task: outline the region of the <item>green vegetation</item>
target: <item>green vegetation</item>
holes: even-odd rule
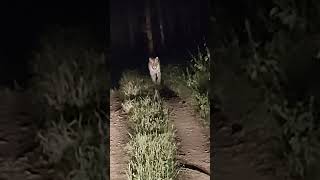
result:
[[[41,49],[38,50],[32,62],[31,68],[34,74],[32,89],[38,97],[38,101],[44,106],[43,122],[40,123],[46,127],[38,133],[42,151],[42,155],[49,161],[50,165],[54,169],[55,178],[65,180],[77,180],[102,179],[106,171],[104,165],[106,160],[104,146],[103,135],[107,130],[103,125],[108,116],[106,110],[107,98],[101,95],[108,95],[108,79],[106,71],[104,54],[96,50],[88,48],[87,42],[77,43],[71,39],[79,40],[82,38],[75,36],[77,31],[60,30],[53,36],[45,36]],[[65,39],[70,39],[70,41],[66,41]]]
[[[160,102],[154,101],[148,96],[147,96],[143,98],[138,98],[134,101],[133,102],[132,107],[133,107],[129,112],[129,116],[130,122],[134,123],[134,132],[140,134],[145,133],[149,134],[156,133],[160,133],[160,134],[165,132],[168,131],[168,110],[163,108],[163,105],[161,101]]]
[[[208,91],[209,91],[208,87],[210,78],[210,53],[208,49],[205,44],[203,48],[198,48],[196,55],[191,55],[190,65],[184,69],[178,66],[171,65],[163,68],[163,78],[164,84],[177,93],[181,97],[190,101],[196,111],[198,111],[206,124],[210,124],[210,111],[209,96]]]
[[[153,89],[154,86],[151,80],[148,78],[139,74],[139,72],[131,70],[132,71],[128,71],[124,72],[122,77],[120,80],[120,96],[122,100],[126,99],[130,99],[134,97],[141,96],[149,95],[153,93],[154,92]]]
[[[265,126],[272,126],[272,134],[277,145],[274,148],[290,171],[290,176],[299,179],[318,179],[320,175],[317,171],[319,167],[316,163],[320,158],[319,109],[320,91],[318,83],[319,71],[319,50],[320,40],[319,35],[320,25],[318,20],[320,15],[320,1],[284,0],[263,1],[249,5],[250,1],[244,0],[242,10],[258,16],[248,16],[240,24],[230,25],[240,20],[236,18],[230,18],[229,22],[220,21],[226,16],[217,13],[213,19],[218,19],[210,23],[215,26],[216,31],[213,37],[216,46],[222,47],[219,56],[223,62],[218,65],[221,70],[233,74],[237,73],[238,79],[245,74],[250,82],[250,87],[255,87],[258,91],[256,97],[260,102],[256,103],[265,107],[268,111],[262,113],[256,110],[253,118],[256,124],[264,124],[263,118],[268,116],[268,120]],[[222,100],[233,94],[238,94],[240,91],[233,91],[229,88],[235,88],[236,82],[232,81],[235,85],[228,87],[223,85],[223,79],[216,86],[224,87],[224,92],[231,92],[219,96]],[[237,85],[237,89],[250,89],[248,84],[242,83],[243,88]],[[253,96],[253,92],[247,90],[243,97]],[[246,30],[248,36],[236,32],[240,29]],[[243,102],[240,106],[247,106],[250,102]],[[237,111],[235,107],[229,111]],[[218,32],[218,26],[222,31]],[[217,7],[227,9],[228,7]],[[227,27],[232,30],[228,32]]]
[[[127,173],[128,179],[144,179],[148,180],[155,179],[159,179],[170,180],[174,179],[177,174],[176,153],[176,148],[174,140],[174,130],[169,124],[168,109],[164,107],[162,100],[154,101],[152,97],[154,92],[153,89],[153,85],[149,79],[131,71],[123,73],[123,76],[120,82],[120,92],[123,98],[123,108],[128,114],[129,125],[131,134],[130,135],[131,139],[127,146],[127,148],[130,159],[128,166]]]
[[[176,149],[172,141],[173,137],[172,133],[168,132],[154,136],[139,134],[136,135],[129,144],[128,151],[132,158],[131,159],[128,166],[128,179],[149,179],[147,180],[155,179],[159,179],[170,180],[174,179],[177,173],[176,169],[175,156]]]
[[[285,30],[281,30],[274,35],[273,41],[269,42],[263,47],[251,45],[252,49],[252,60],[248,66],[248,72],[252,80],[259,83],[261,90],[265,93],[265,97],[271,113],[276,121],[280,130],[278,136],[281,143],[281,155],[287,162],[292,176],[303,178],[307,176],[307,173],[314,163],[320,149],[318,145],[320,142],[316,136],[319,136],[318,129],[317,116],[314,98],[312,94],[301,93],[299,85],[293,85],[301,81],[293,73],[301,73],[308,70],[302,68],[311,68],[306,54],[305,65],[301,64],[301,67],[297,67],[301,60],[294,60],[300,56],[294,50],[303,50],[303,47],[292,46],[286,43],[291,41],[294,45],[296,41],[284,34]],[[299,17],[291,17],[291,20],[287,19],[293,14],[282,14],[282,16],[277,16],[278,10],[272,9],[272,18],[280,17],[281,22],[290,29],[295,27],[300,29],[299,22]],[[250,38],[250,28],[248,20],[247,23],[247,30]],[[288,57],[292,63],[298,63],[295,65],[288,65]],[[291,32],[291,36],[299,36],[298,33]],[[288,91],[288,87],[294,88]],[[297,24],[289,21],[296,21]],[[296,57],[291,56],[292,52]],[[250,39],[252,44],[253,39]]]

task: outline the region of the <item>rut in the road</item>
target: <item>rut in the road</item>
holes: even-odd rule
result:
[[[126,173],[126,169],[128,161],[128,157],[126,156],[125,147],[129,139],[128,138],[128,133],[125,120],[121,113],[122,108],[121,107],[121,102],[117,94],[113,93],[112,92],[110,99],[110,115],[111,119],[110,124],[110,177],[113,180],[126,180],[127,178]]]
[[[167,100],[167,104],[171,112],[169,118],[171,122],[174,126],[176,130],[176,136],[178,148],[178,156],[177,158],[180,164],[185,164],[185,167],[180,171],[178,179],[185,179],[200,180],[210,179],[210,135],[209,130],[205,128],[201,125],[201,121],[200,117],[195,114],[193,109],[189,105],[185,103],[181,103],[182,101],[179,97],[174,97]]]

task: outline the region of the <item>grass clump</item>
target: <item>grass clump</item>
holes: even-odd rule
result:
[[[299,102],[293,105],[289,105],[288,100],[277,104],[272,104],[272,113],[277,120],[278,124],[281,128],[279,135],[279,139],[281,143],[280,149],[282,158],[286,159],[288,164],[291,175],[297,177],[305,177],[316,163],[319,156],[319,141],[317,137],[319,136],[319,127],[316,126],[318,118],[315,107],[314,98],[310,97],[308,101],[303,102]]]
[[[128,170],[127,174],[129,179],[139,179],[152,180],[156,179],[171,180],[176,176],[176,162],[175,158],[176,154],[176,148],[173,144],[173,134],[170,132],[168,132],[153,136],[141,134],[137,134],[128,145],[128,151],[131,158],[128,165]]]
[[[51,165],[54,165],[57,176],[62,179],[74,180],[79,179],[99,179],[103,178],[102,170],[104,162],[104,154],[101,150],[103,145],[99,140],[101,135],[93,130],[101,127],[94,127],[97,125],[94,121],[94,117],[85,124],[83,118],[80,114],[79,117],[68,123],[64,119],[62,115],[61,118],[57,123],[53,121],[51,126],[49,128],[38,133],[43,153]]]
[[[176,147],[174,143],[174,135],[173,128],[168,126],[168,110],[164,108],[161,102],[154,102],[150,97],[146,96],[147,97],[135,99],[132,109],[128,115],[132,131],[131,140],[128,145],[128,152],[131,158],[129,162],[127,174],[129,179],[164,179],[169,180],[175,177],[177,172],[175,154],[176,156]]]
[[[131,99],[139,96],[143,96],[149,94],[153,92],[152,89],[153,85],[150,79],[144,76],[143,76],[136,71],[130,70],[132,71],[127,71],[123,73],[122,77],[120,80],[120,96],[123,100],[126,99]]]
[[[124,73],[122,78],[120,81],[120,92],[122,95],[124,101],[122,104],[123,109],[128,113],[129,127],[131,131],[130,135],[131,139],[127,146],[128,153],[130,158],[128,165],[127,173],[128,179],[134,179],[138,180],[143,179],[147,180],[150,179],[158,179],[171,180],[175,178],[177,173],[176,154],[176,146],[174,142],[174,134],[173,127],[170,127],[168,123],[169,118],[168,109],[164,107],[162,100],[154,101],[151,97],[154,93],[153,88],[154,86],[150,80],[133,71]]]
[[[74,57],[74,59],[61,62],[61,64],[57,64],[55,69],[51,71],[41,72],[43,71],[35,69],[39,66],[45,66],[46,59],[42,59],[42,56],[37,56],[36,62],[34,66],[34,70],[36,71],[37,77],[36,81],[37,81],[38,90],[42,92],[41,94],[45,99],[49,106],[56,110],[61,110],[68,106],[76,107],[81,108],[93,101],[97,102],[101,95],[106,92],[106,84],[100,82],[105,82],[108,80],[105,78],[100,78],[106,76],[106,74],[103,74],[105,67],[104,63],[105,59],[103,54],[100,54],[93,51],[88,51],[83,53],[80,60],[75,60],[79,57]],[[41,65],[36,63],[41,62]],[[51,52],[44,52],[47,53],[53,53]]]
[[[208,86],[210,78],[210,53],[208,48],[205,45],[203,49],[198,48],[198,51],[196,55],[191,55],[190,65],[186,68],[182,68],[178,66],[172,66],[174,65],[167,66],[163,68],[164,82],[167,86],[178,94],[181,98],[189,99],[191,103],[200,114],[201,118],[205,120],[205,123],[210,123],[210,119],[209,115],[210,111],[209,98],[209,90]]]
[[[277,153],[286,164],[288,168],[291,177],[301,179],[309,179],[315,173],[315,169],[318,168],[316,163],[320,156],[319,152],[320,148],[319,143],[319,113],[318,105],[319,97],[314,88],[314,87],[307,83],[316,82],[308,73],[314,71],[312,62],[313,58],[310,55],[311,49],[310,44],[314,42],[307,39],[298,39],[294,40],[285,33],[281,32],[275,33],[273,39],[264,46],[259,46],[255,47],[254,42],[252,38],[249,21],[246,22],[247,30],[250,41],[250,60],[246,67],[248,76],[260,89],[264,96],[264,100],[270,110],[269,112],[275,123],[275,129],[279,131],[274,131],[276,136],[278,146]],[[301,58],[305,60],[302,64]]]
[[[32,88],[37,95],[40,102],[44,105],[45,109],[42,123],[45,128],[38,133],[42,151],[42,156],[46,158],[51,166],[55,171],[56,179],[66,180],[97,179],[105,178],[105,169],[104,164],[106,160],[105,155],[103,139],[104,130],[103,121],[108,116],[106,110],[107,99],[108,79],[105,61],[104,54],[93,48],[87,47],[86,43],[76,43],[80,38],[73,36],[79,34],[61,30],[57,32],[53,39],[46,36],[43,40],[42,48],[35,54],[31,67],[34,76],[32,82],[34,83]]]
[[[133,107],[129,114],[129,121],[134,124],[134,132],[140,134],[144,134],[163,133],[168,131],[168,109],[164,108],[162,104],[162,102],[156,102],[152,100],[149,96],[147,96],[143,98],[139,98],[133,103]]]
[[[197,56],[192,56],[191,64],[190,70],[187,69],[187,86],[192,89],[192,97],[194,106],[196,107],[199,112],[201,117],[207,121],[205,122],[210,122],[209,119],[210,106],[209,103],[209,97],[208,90],[209,90],[208,86],[210,78],[210,67],[209,63],[210,59],[210,54],[209,50],[206,46],[204,52],[202,52],[199,48]]]

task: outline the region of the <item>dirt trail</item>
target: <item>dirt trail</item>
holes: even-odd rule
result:
[[[245,131],[238,127],[230,121],[226,120],[224,115],[218,113],[215,117],[216,129],[214,129],[215,141],[213,150],[215,163],[218,165],[213,167],[214,175],[214,179],[225,180],[233,179],[242,180],[252,179],[267,180],[288,180],[286,171],[278,160],[274,159],[272,152],[270,149],[271,145],[268,143],[272,142],[267,140],[266,133],[263,129],[257,129],[254,131]]]
[[[124,149],[129,139],[128,138],[128,132],[126,126],[126,122],[124,118],[122,117],[121,112],[122,108],[121,107],[121,102],[119,98],[116,93],[112,93],[110,97],[110,115],[111,119],[110,124],[110,177],[113,180],[126,180],[127,178],[125,171],[126,171],[128,159],[126,155],[125,149]]]
[[[13,92],[5,94],[0,94],[0,170],[0,180],[19,180],[23,179],[28,180],[44,180],[49,179],[48,174],[49,174],[48,169],[44,168],[46,163],[44,160],[39,159],[39,145],[35,140],[37,130],[36,123],[37,118],[36,115],[36,106],[32,103],[32,99],[30,95],[26,93],[16,93]]]
[[[188,104],[182,103],[181,99],[177,97],[173,97],[168,100],[167,101],[170,112],[170,118],[176,130],[176,137],[178,145],[178,161],[187,166],[181,169],[178,179],[185,180],[209,180],[210,176],[203,172],[210,173],[210,137],[209,130],[205,129],[201,124],[200,118],[193,113],[194,111]]]

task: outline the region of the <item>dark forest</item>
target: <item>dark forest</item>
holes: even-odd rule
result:
[[[110,1],[111,12],[110,13],[110,35],[111,39],[110,44],[111,49],[112,77],[112,81],[117,81],[120,72],[129,67],[143,69],[147,63],[148,57],[153,56],[157,56],[161,57],[161,62],[166,64],[171,63],[185,63],[184,57],[189,57],[189,53],[193,51],[199,44],[207,42],[208,20],[208,3],[200,2],[195,0],[184,2],[182,7],[180,1],[145,1],[133,2],[125,0],[119,1]]]
[[[58,180],[101,179],[244,179],[300,180],[319,179],[320,126],[319,119],[320,85],[318,81],[320,64],[320,2],[316,0],[238,0],[189,1],[151,0],[134,1],[122,0],[112,0],[103,2],[81,1],[50,2],[6,1],[1,3],[0,56],[0,179]]]
[[[319,166],[319,91],[320,85],[317,79],[319,75],[319,15],[320,2],[311,0],[307,1],[293,0],[254,1],[248,0],[233,2],[227,1],[212,1],[211,5],[210,26],[209,34],[210,48],[214,53],[211,60],[211,73],[212,77],[210,95],[212,124],[214,124],[212,132],[216,140],[212,145],[215,164],[214,170],[216,179],[228,176],[223,173],[218,173],[219,169],[230,168],[233,175],[229,177],[256,179],[317,179]],[[248,163],[225,158],[223,148],[226,141],[230,142],[231,138],[234,142],[231,146],[237,149],[238,158],[249,157]],[[240,169],[234,165],[225,168],[221,165],[228,162],[235,164],[242,164],[242,172],[236,172]],[[230,129],[231,134],[227,137],[222,128]],[[253,163],[254,168],[250,169],[249,161]]]
[[[108,45],[109,29],[107,18],[108,12],[108,4],[105,0],[100,3],[94,2],[67,1],[63,2],[54,1],[3,1],[0,6],[1,21],[0,40],[0,127],[0,179],[28,179],[32,180],[55,179],[107,179],[109,174],[106,165],[108,161],[107,141],[102,137],[107,137],[107,125],[106,120],[108,116],[107,101],[108,77],[105,54]]]

